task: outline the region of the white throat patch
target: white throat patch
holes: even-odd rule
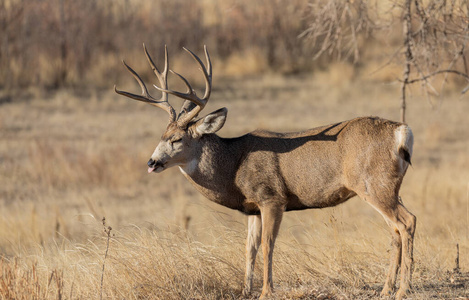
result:
[[[198,160],[196,159],[194,159],[190,161],[184,166],[179,166],[180,171],[185,175],[191,175],[196,170],[198,165]]]

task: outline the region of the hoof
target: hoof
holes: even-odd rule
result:
[[[404,299],[406,297],[408,290],[406,289],[399,289],[396,294],[395,299],[398,300]]]
[[[259,299],[260,300],[274,299],[273,297],[273,293],[270,289],[270,291],[263,291]]]
[[[383,288],[383,289],[380,294],[381,297],[390,297],[393,293],[393,289],[389,288],[390,287],[387,287]]]

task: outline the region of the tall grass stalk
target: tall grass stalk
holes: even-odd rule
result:
[[[106,235],[106,248],[103,262],[101,275],[100,292],[100,299],[102,299],[103,293],[104,276],[105,270],[105,265],[108,254],[109,247],[111,236],[112,227],[110,226],[106,227],[106,221],[105,217],[103,217],[102,222],[104,228],[104,232]]]

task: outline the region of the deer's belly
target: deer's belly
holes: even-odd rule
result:
[[[322,208],[335,206],[344,202],[356,195],[356,193],[344,187],[342,187],[332,191],[327,191],[325,190],[318,192],[307,194],[309,193],[301,194],[288,194],[288,203],[285,211],[300,210],[312,208]]]

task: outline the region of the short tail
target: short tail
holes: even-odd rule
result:
[[[411,165],[412,164],[411,161],[411,153],[410,155],[409,150],[403,147],[399,149],[399,156],[405,161]]]
[[[395,133],[397,145],[397,152],[400,158],[404,161],[410,165],[411,165],[411,160],[413,148],[413,141],[414,139],[412,131],[408,125],[402,124],[404,125],[399,126],[396,131]]]

